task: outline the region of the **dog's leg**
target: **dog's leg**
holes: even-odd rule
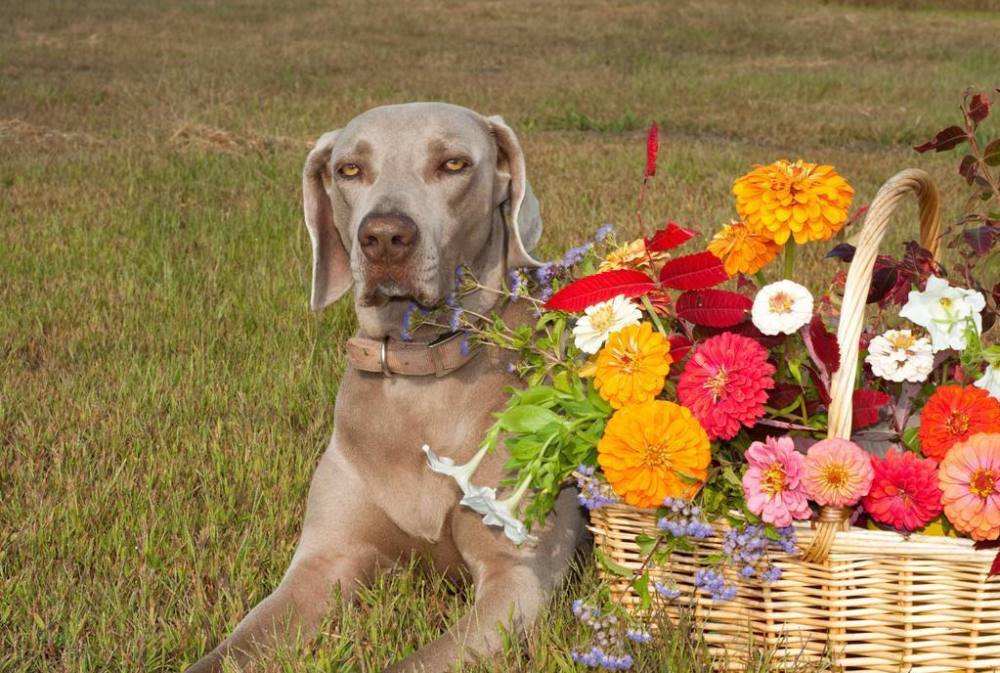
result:
[[[569,569],[574,555],[586,533],[574,491],[566,490],[559,497],[551,519],[540,533],[538,546],[517,550],[495,528],[486,529],[478,516],[467,511],[456,513],[455,535],[475,582],[475,600],[473,608],[441,637],[388,669],[385,673],[447,673],[464,663],[500,650],[502,643],[502,629],[510,632],[527,631]]]
[[[346,600],[351,599],[360,585],[367,582],[379,567],[390,565],[392,561],[377,544],[365,538],[368,530],[388,530],[389,525],[382,514],[370,506],[365,507],[360,482],[342,469],[331,450],[321,459],[311,485],[302,535],[294,557],[279,586],[244,618],[228,638],[189,669],[187,673],[205,673],[221,671],[224,659],[230,658],[242,666],[264,658],[277,645],[309,641],[329,610],[332,599],[337,592]]]

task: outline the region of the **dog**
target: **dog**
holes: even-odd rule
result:
[[[443,103],[412,103],[374,108],[320,138],[309,153],[303,171],[303,209],[313,251],[311,308],[319,311],[353,288],[359,331],[347,344],[348,362],[335,404],[333,436],[312,477],[300,540],[280,585],[248,614],[219,646],[189,669],[190,673],[218,671],[227,657],[248,668],[264,660],[276,645],[310,639],[338,596],[347,601],[378,572],[417,555],[451,578],[470,578],[475,588],[473,608],[442,636],[386,670],[396,672],[443,672],[499,649],[502,631],[526,630],[565,575],[587,532],[574,488],[563,489],[547,522],[532,531],[538,542],[518,547],[459,502],[462,495],[454,480],[429,470],[422,444],[460,464],[470,460],[506,399],[504,389],[517,384],[502,353],[468,352],[457,336],[425,325],[413,332],[412,341],[403,341],[404,315],[411,301],[428,308],[441,305],[454,288],[455,269],[463,265],[487,288],[500,289],[507,269],[540,265],[530,254],[542,233],[538,204],[527,181],[523,151],[516,136],[502,118]],[[474,475],[475,484],[496,486],[504,476],[505,451],[501,448],[487,456]],[[487,315],[499,307],[497,292],[479,290],[460,299],[470,314]],[[514,303],[504,313],[513,322],[532,320],[529,309]]]

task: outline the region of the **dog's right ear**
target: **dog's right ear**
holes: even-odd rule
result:
[[[317,311],[336,301],[351,287],[352,279],[349,255],[334,221],[333,208],[327,189],[332,180],[330,161],[331,151],[340,131],[332,131],[321,136],[307,157],[303,171],[303,204],[305,220],[312,244],[313,258],[313,274],[310,306]]]

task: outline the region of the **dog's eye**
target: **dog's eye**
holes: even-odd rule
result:
[[[469,166],[469,162],[463,159],[458,158],[454,158],[446,161],[441,167],[447,172],[456,173],[463,170]]]
[[[350,163],[341,166],[338,170],[339,175],[346,178],[353,178],[359,176],[361,172],[361,168],[356,164]]]

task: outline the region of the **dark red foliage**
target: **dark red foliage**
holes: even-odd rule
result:
[[[726,281],[728,277],[721,260],[710,252],[706,251],[676,258],[667,262],[660,271],[660,282],[667,287],[679,290],[693,290],[709,288]]]
[[[918,152],[923,153],[932,150],[939,152],[949,150],[968,140],[968,134],[964,129],[958,126],[951,126],[938,132],[933,139],[923,144],[913,147]]]
[[[655,287],[655,283],[644,273],[628,269],[620,269],[587,276],[571,283],[554,294],[545,305],[546,309],[577,312],[597,303],[608,300],[618,295],[633,297],[641,296],[649,292]]]
[[[971,96],[968,108],[968,117],[973,124],[977,124],[986,119],[990,111],[990,100],[988,96],[982,93],[976,93]]]
[[[879,411],[891,401],[891,396],[884,392],[868,389],[859,389],[854,391],[852,400],[853,412],[853,430],[858,430],[876,424],[879,419]]]
[[[648,250],[654,252],[658,252],[667,251],[681,245],[695,236],[696,232],[689,230],[678,225],[677,223],[670,221],[664,227],[657,231],[650,237],[645,239],[645,243]]]
[[[670,353],[673,363],[676,364],[683,360],[690,350],[692,346],[692,342],[686,337],[680,334],[673,334],[668,337],[670,345]]]
[[[751,299],[741,294],[727,291],[711,289],[705,289],[685,292],[678,297],[676,304],[676,312],[678,317],[697,325],[712,327],[731,327],[744,321],[748,316],[753,303]]]
[[[835,336],[827,330],[822,320],[818,315],[814,315],[807,327],[802,329],[802,336],[811,357],[823,375],[825,381],[829,383],[830,377],[839,369],[840,350]]]
[[[655,176],[657,167],[657,160],[659,148],[659,131],[657,123],[654,121],[651,125],[647,133],[646,152],[646,165],[644,173],[644,178],[649,178]]]

